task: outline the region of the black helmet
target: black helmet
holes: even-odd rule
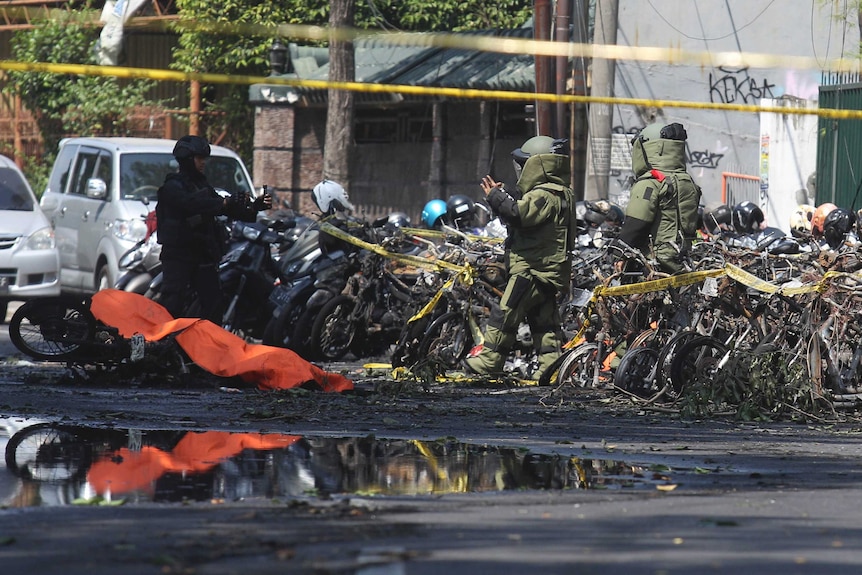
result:
[[[188,135],[180,138],[175,145],[172,153],[177,160],[183,160],[190,159],[194,157],[209,157],[211,154],[211,148],[206,139],[200,136]]]
[[[410,219],[405,213],[401,212],[391,212],[387,218],[386,226],[394,228],[401,228],[410,227],[411,223]]]
[[[853,230],[856,218],[853,213],[849,209],[839,207],[833,210],[827,215],[823,224],[823,237],[832,249],[836,249],[845,240],[846,234]]]
[[[457,228],[461,228],[470,227],[474,220],[476,212],[475,201],[464,195],[454,195],[447,200],[447,216],[450,222]]]
[[[762,222],[764,221],[764,215],[761,209],[754,203],[746,200],[738,204],[734,207],[732,217],[734,227],[738,233],[743,234],[753,233],[758,231]]]
[[[613,227],[619,227],[623,225],[625,218],[625,214],[622,208],[617,205],[612,203],[608,212],[605,218],[605,223]]]
[[[714,207],[705,209],[703,216],[703,228],[707,233],[715,235],[721,232],[723,226],[728,227],[732,225],[732,212],[728,205],[723,204]]]
[[[767,250],[769,253],[777,255],[787,255],[800,253],[801,247],[797,239],[785,236],[785,237],[770,244]]]
[[[785,238],[786,234],[780,229],[772,227],[767,227],[758,233],[755,239],[757,249],[771,251],[771,246],[776,242]]]

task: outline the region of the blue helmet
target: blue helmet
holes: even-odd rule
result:
[[[421,218],[424,224],[429,228],[433,228],[440,224],[440,219],[445,216],[446,216],[448,207],[446,201],[439,199],[435,199],[426,203],[421,214]]]

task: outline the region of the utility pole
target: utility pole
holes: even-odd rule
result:
[[[611,104],[592,102],[589,107],[589,144],[587,154],[587,183],[585,196],[587,200],[608,198],[612,137],[612,116],[613,108]],[[596,0],[596,18],[593,43],[597,45],[615,45],[617,40],[618,12],[619,0]],[[615,60],[593,59],[592,64],[591,97],[610,97],[614,96]]]
[[[352,91],[329,89],[328,94],[327,119],[323,158],[323,178],[333,180],[341,184],[349,191],[349,160],[351,154],[354,130],[353,124],[354,112],[354,100]],[[353,42],[330,38],[329,50],[330,62],[329,80],[333,82],[353,82],[355,78],[355,63]],[[331,31],[353,26],[355,17],[355,0],[331,0],[329,24]]]
[[[583,200],[585,195],[586,177],[586,159],[588,147],[588,105],[584,103],[571,104],[571,115],[569,125],[569,135],[571,151],[570,155],[572,179],[572,187],[577,200]],[[589,0],[573,0],[571,42],[578,44],[585,44],[590,42],[589,26]],[[583,96],[587,95],[587,89],[588,63],[586,58],[582,56],[571,60],[571,93],[576,95]]]
[[[534,39],[538,41],[551,41],[551,0],[534,0],[533,4],[534,10]],[[554,87],[553,74],[554,60],[551,56],[543,56],[535,55],[536,93],[553,93]],[[554,136],[553,107],[552,102],[536,100],[535,106],[536,110],[536,134]]]

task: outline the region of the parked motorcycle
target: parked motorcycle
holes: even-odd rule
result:
[[[371,357],[382,353],[397,341],[404,324],[415,311],[421,299],[415,298],[412,287],[416,282],[416,275],[399,275],[394,272],[392,262],[382,255],[371,251],[360,254],[360,269],[349,278],[344,290],[325,304],[318,313],[312,328],[310,348],[316,357],[330,361],[341,359],[349,350],[357,358]]]
[[[263,343],[293,350],[306,359],[315,359],[310,352],[310,334],[316,314],[325,303],[340,292],[356,265],[351,255],[341,249],[325,255],[319,245],[320,229],[316,223],[310,226],[283,255],[279,262],[280,280],[270,293],[268,303],[272,308],[271,316],[263,334]]]
[[[268,226],[261,222],[235,222],[232,227],[230,248],[219,264],[219,276],[222,291],[225,297],[225,307],[221,322],[222,328],[249,338],[262,340],[267,325],[272,315],[273,308],[266,304],[278,278],[279,271],[272,254],[272,247],[284,241],[283,231],[294,226],[294,221],[276,220]],[[198,303],[193,301],[191,305],[192,311]]]
[[[120,257],[118,264],[121,274],[114,287],[129,292],[145,295],[149,289],[154,278],[161,273],[161,263],[160,259],[161,247],[157,240],[157,235],[154,233],[136,243],[133,247]]]

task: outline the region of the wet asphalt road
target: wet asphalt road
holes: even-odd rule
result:
[[[448,492],[419,496],[381,497],[368,493],[295,505],[269,498],[203,503],[52,507],[47,497],[41,507],[10,507],[10,492],[22,487],[6,469],[0,469],[0,484],[5,506],[0,512],[0,563],[8,573],[61,574],[253,573],[462,574],[492,573],[663,574],[853,574],[862,572],[862,444],[857,420],[849,418],[840,423],[750,423],[685,421],[643,413],[596,418],[588,407],[534,426],[526,424],[544,411],[531,394],[498,396],[511,406],[511,419],[488,421],[467,415],[458,424],[444,417],[427,419],[422,432],[429,438],[453,435],[476,442],[501,444],[584,459],[614,459],[641,465],[648,479],[669,486],[663,489],[575,489],[473,494]],[[406,428],[381,406],[372,407],[383,412],[376,424],[365,424],[364,431],[380,437],[415,436],[420,432]],[[282,431],[343,433],[348,423],[307,419]],[[11,391],[2,399],[4,415],[15,415],[18,409],[37,419],[41,414],[31,405],[17,405]],[[16,353],[4,325],[0,331],[0,358]],[[93,392],[93,410],[106,400]]]

